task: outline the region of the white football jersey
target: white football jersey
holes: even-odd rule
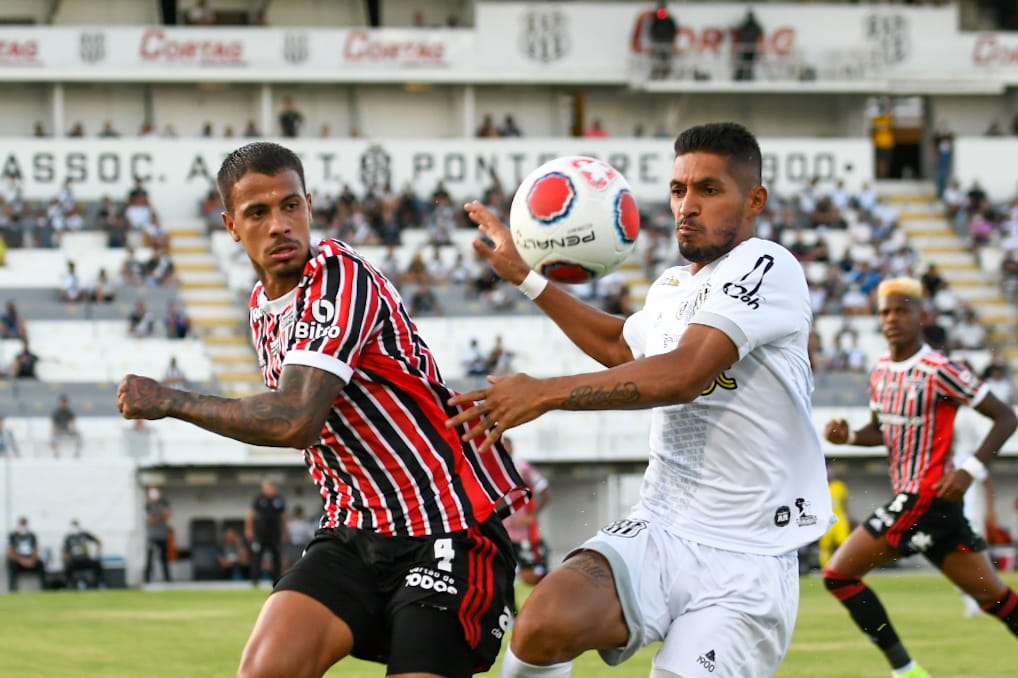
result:
[[[667,268],[648,290],[645,307],[625,321],[624,336],[635,356],[650,356],[674,350],[689,324],[709,325],[725,333],[738,348],[739,360],[691,403],[653,408],[651,419],[649,464],[642,483],[640,504],[681,536],[710,546],[761,554],[783,554],[818,539],[834,521],[823,453],[811,419],[812,374],[806,348],[812,317],[807,286],[801,265],[782,245],[753,237],[693,275],[688,266]]]

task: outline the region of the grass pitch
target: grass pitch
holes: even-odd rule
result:
[[[50,592],[0,596],[0,676],[16,678],[79,677],[218,677],[235,675],[238,657],[268,590],[215,590]],[[883,574],[866,580],[878,592],[911,653],[936,677],[992,678],[1018,674],[1018,643],[999,622],[988,617],[963,619],[961,599],[949,583],[937,574]],[[778,678],[885,678],[891,674],[881,655],[855,628],[844,609],[827,594],[819,578],[803,578],[800,612],[793,643]],[[615,668],[606,667],[593,652],[576,660],[575,678],[647,678],[654,646],[644,649],[626,664]],[[335,666],[328,675],[349,678],[377,678],[384,675],[384,667],[348,659]],[[1007,576],[1010,586],[1018,588],[1018,575]],[[486,675],[498,676],[497,666]]]

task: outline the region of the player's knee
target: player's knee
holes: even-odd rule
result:
[[[823,572],[823,579],[825,587],[829,592],[833,593],[848,586],[860,584],[862,580],[839,572],[830,568],[825,568]]]
[[[288,653],[274,651],[264,643],[253,641],[248,643],[243,652],[237,674],[238,678],[281,678],[305,676],[311,676],[310,667],[303,666],[303,662]]]
[[[513,627],[512,648],[517,657],[528,663],[542,665],[568,661],[587,649],[579,646],[579,629],[570,618],[570,614],[527,614],[525,609],[518,617]]]

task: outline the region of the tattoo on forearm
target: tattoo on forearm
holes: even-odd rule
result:
[[[600,560],[586,553],[582,553],[567,560],[563,566],[576,572],[586,578],[590,584],[596,588],[607,588],[613,586],[613,580],[611,572],[602,564]]]
[[[640,391],[634,382],[620,382],[609,389],[602,387],[583,386],[578,387],[572,391],[567,399],[563,401],[561,407],[567,410],[592,409],[601,406],[609,406],[627,404],[637,402],[640,397]]]

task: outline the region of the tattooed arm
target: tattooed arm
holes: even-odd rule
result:
[[[283,368],[277,390],[236,399],[200,394],[166,387],[154,380],[134,375],[126,375],[117,389],[118,408],[126,419],[157,419],[168,417],[186,421],[213,432],[246,443],[265,446],[305,448],[317,440],[332,404],[346,384],[338,376],[320,369],[298,365],[288,365]]]
[[[550,410],[617,410],[640,409],[690,402],[700,395],[727,369],[738,360],[738,352],[733,342],[723,331],[705,325],[693,324],[688,327],[676,348],[666,353],[634,360],[600,372],[544,379],[536,379],[524,374],[492,379],[490,388],[462,394],[450,400],[453,405],[475,404],[447,422],[449,426],[480,420],[463,438],[467,439],[488,432],[487,447],[506,430],[532,420]]]

